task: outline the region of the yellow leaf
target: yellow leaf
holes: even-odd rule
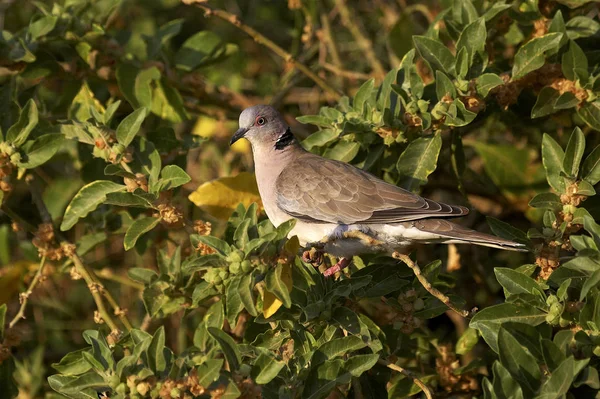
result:
[[[282,306],[282,302],[278,299],[272,293],[265,289],[264,291],[263,304],[263,314],[265,318],[268,318],[275,314],[280,307]],[[291,291],[293,286],[292,277],[292,270],[290,264],[287,263],[282,265],[281,278],[284,283],[289,291]]]
[[[36,263],[22,260],[2,267],[3,272],[0,278],[0,305],[16,299],[20,288],[20,281],[23,275],[29,270],[40,266]]]
[[[189,200],[208,213],[217,218],[223,220],[227,220],[240,202],[246,207],[255,202],[262,208],[262,205],[254,174],[246,172],[243,172],[236,176],[225,177],[204,183],[188,196]]]
[[[216,119],[205,116],[199,116],[192,130],[192,134],[197,135],[204,138],[208,138],[212,137],[216,133],[219,123]]]
[[[79,91],[72,101],[72,104],[68,112],[69,118],[76,119],[80,121],[85,121],[93,116],[89,108],[95,108],[102,115],[105,111],[103,105],[95,98],[94,94],[89,87],[86,81],[84,81]]]
[[[239,140],[236,142],[231,146],[231,150],[238,153],[249,153],[251,149],[251,147],[249,141],[244,139],[245,140]]]
[[[284,248],[285,251],[292,255],[296,255],[300,248],[300,245],[299,240],[297,236],[293,236],[285,243]]]
[[[230,131],[229,138],[231,136],[237,127],[237,122],[229,121],[225,122],[206,116],[199,116],[192,130],[192,134],[205,138],[211,138],[220,132],[223,133]],[[247,140],[239,140],[231,146],[231,150],[238,153],[249,153],[251,149],[250,144]]]

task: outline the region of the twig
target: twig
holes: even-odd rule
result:
[[[29,297],[43,276],[43,272],[45,264],[46,257],[44,255],[40,262],[40,264],[36,273],[27,290],[20,294],[21,304],[18,312],[9,324],[9,328],[13,328],[16,323],[21,319],[25,319],[25,311],[28,301]]]
[[[413,373],[411,371],[407,370],[400,366],[383,359],[379,359],[377,364],[383,365],[393,370],[401,373],[412,379],[416,385],[420,387],[425,394],[428,399],[433,399],[433,394],[429,387],[422,381]]]
[[[11,219],[16,222],[23,228],[27,231],[31,233],[35,232],[36,230],[35,226],[31,225],[29,222],[24,219],[11,209],[9,208],[4,204],[3,204],[1,208],[2,212],[3,212]]]
[[[106,268],[101,270],[97,274],[98,277],[104,279],[114,281],[123,285],[129,286],[137,290],[144,291],[144,285],[131,280],[122,276],[116,274],[111,270]]]
[[[382,65],[373,50],[374,46],[370,39],[368,39],[362,30],[359,22],[356,17],[352,17],[351,13],[346,4],[345,0],[335,0],[335,3],[339,11],[342,23],[350,32],[361,49],[374,72],[378,78],[383,78],[386,73]]]
[[[105,297],[128,331],[133,327],[127,318],[125,313],[118,305],[110,293],[100,282],[98,278],[91,269],[87,268],[75,250],[65,254],[74,264],[78,273],[83,277],[93,297],[99,312],[102,318],[112,330],[119,330],[118,326],[106,309],[102,300],[102,295]],[[61,247],[74,247],[76,246],[62,237],[54,226],[50,215],[43,201],[41,193],[32,174],[24,179],[29,186],[33,200],[39,212],[43,222],[52,225],[56,237],[59,239]]]
[[[73,254],[70,258],[73,262],[75,266],[77,271],[84,279],[87,284],[89,290],[92,295],[97,307],[99,313],[102,318],[106,323],[111,330],[112,331],[116,330],[120,330],[110,314],[106,309],[102,299],[98,285],[94,280],[90,272],[83,263],[77,254]]]
[[[468,311],[462,310],[452,303],[449,297],[444,294],[434,287],[432,285],[422,273],[420,267],[416,263],[412,261],[408,255],[402,254],[398,252],[393,252],[392,257],[399,260],[406,264],[412,270],[419,281],[424,288],[432,295],[438,299],[443,303],[449,308],[455,312],[463,317],[470,317],[471,313]]]
[[[223,10],[213,8],[203,3],[198,3],[193,0],[182,0],[182,2],[189,5],[193,5],[204,10],[207,17],[213,15],[235,26],[247,34],[258,43],[268,48],[280,57],[286,62],[291,64],[312,80],[325,91],[332,95],[338,101],[342,94],[337,90],[329,85],[306,66],[297,60],[289,53],[251,27],[245,24],[235,15]]]
[[[370,75],[358,72],[344,70],[332,64],[325,63],[321,66],[325,69],[341,77],[354,80],[367,80],[371,78]]]

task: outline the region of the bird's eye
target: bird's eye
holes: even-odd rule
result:
[[[256,123],[261,126],[265,124],[266,123],[266,119],[263,117],[259,117],[258,119],[257,117]]]

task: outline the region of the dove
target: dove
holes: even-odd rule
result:
[[[267,105],[257,105],[244,109],[239,118],[239,128],[231,138],[230,145],[243,138],[249,140],[252,149],[258,188],[267,217],[276,227],[291,219],[297,220],[288,237],[296,236],[303,247],[318,247],[324,252],[340,259],[335,270],[345,267],[354,255],[382,252],[401,253],[416,243],[432,244],[437,243],[465,243],[517,251],[527,251],[526,247],[522,244],[473,230],[451,222],[446,219],[467,215],[469,211],[467,207],[436,202],[384,181],[369,173],[350,164],[322,157],[305,150],[294,136],[290,128],[276,109]]]

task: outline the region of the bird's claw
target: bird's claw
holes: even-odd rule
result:
[[[315,247],[313,247],[308,250],[304,251],[302,255],[302,259],[305,263],[309,263],[315,267],[319,267],[323,262],[323,250]]]
[[[338,262],[333,266],[324,271],[323,274],[326,278],[327,277],[331,276],[345,268],[350,264],[350,260],[346,258],[342,257],[343,258],[340,258]]]

